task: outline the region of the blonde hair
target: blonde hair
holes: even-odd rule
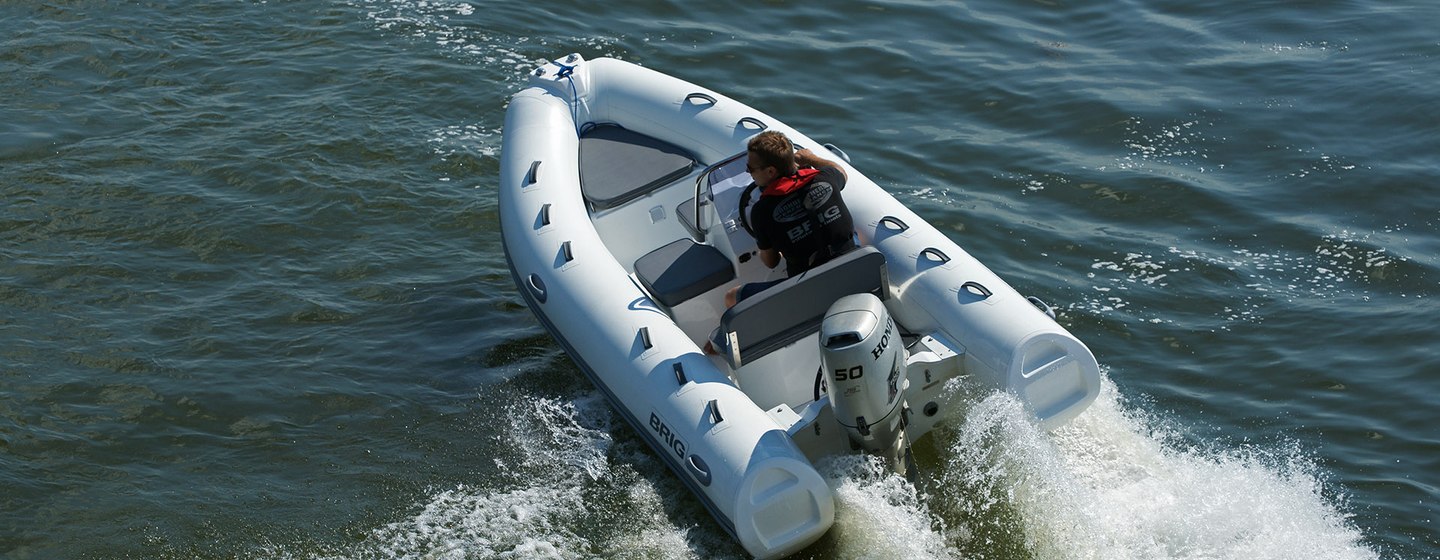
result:
[[[795,172],[796,168],[793,143],[782,133],[772,130],[767,130],[750,139],[747,145],[747,151],[754,153],[764,165],[775,167],[782,174],[790,174]]]

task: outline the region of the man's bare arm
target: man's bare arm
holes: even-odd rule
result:
[[[843,168],[835,162],[821,157],[817,155],[811,150],[807,148],[797,151],[795,155],[796,164],[802,167],[812,167],[817,168],[828,167],[832,167],[838,170],[848,181],[848,175]]]

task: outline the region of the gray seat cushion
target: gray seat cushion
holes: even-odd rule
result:
[[[698,244],[688,239],[682,239],[668,244],[646,254],[635,262],[635,273],[642,284],[660,304],[671,307],[726,283],[735,278],[735,273],[729,259],[713,246]]]
[[[678,146],[613,125],[598,125],[584,132],[580,140],[579,153],[582,194],[595,210],[601,210],[617,206],[685,177],[693,169],[695,162],[691,156]]]
[[[721,353],[737,368],[792,343],[817,330],[830,306],[842,297],[859,293],[871,293],[883,300],[889,299],[889,287],[884,255],[872,246],[861,247],[747,298],[728,310],[722,317],[719,337],[734,339],[739,348],[731,347],[727,340],[720,340],[726,351]]]

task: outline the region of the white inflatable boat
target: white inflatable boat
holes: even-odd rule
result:
[[[526,87],[511,98],[505,122],[499,198],[504,247],[518,288],[537,317],[613,404],[748,552],[767,559],[793,553],[823,536],[834,520],[832,492],[811,463],[826,455],[867,451],[881,454],[904,472],[909,443],[959,412],[954,380],[965,376],[1018,395],[1042,427],[1059,426],[1084,410],[1100,392],[1099,369],[1091,352],[1053,319],[1045,305],[1018,292],[833,152],[850,177],[843,192],[863,246],[726,309],[723,294],[736,284],[783,277],[783,267],[768,269],[757,259],[754,240],[737,222],[740,193],[747,184],[745,141],[765,128],[781,130],[798,146],[820,148],[820,144],[766,115],[719,93],[623,61],[572,56],[535,68]],[[707,356],[701,348],[713,338],[720,354]]]

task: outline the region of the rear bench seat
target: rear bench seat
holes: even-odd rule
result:
[[[723,314],[714,344],[731,366],[736,369],[817,331],[829,307],[841,297],[861,293],[871,293],[884,301],[889,299],[889,287],[884,255],[872,246],[865,246],[767,289],[738,303]]]

